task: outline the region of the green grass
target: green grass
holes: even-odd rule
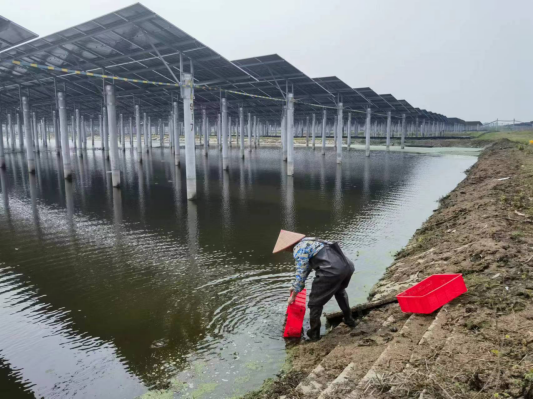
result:
[[[483,134],[477,135],[474,140],[487,141],[494,141],[502,139],[508,139],[511,141],[527,144],[529,144],[529,140],[533,140],[533,130],[526,131],[508,131],[488,132]],[[471,135],[474,137],[475,135]]]

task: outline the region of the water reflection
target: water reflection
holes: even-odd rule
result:
[[[36,397],[136,397],[148,390],[168,390],[177,397],[196,396],[195,390],[209,382],[213,391],[199,394],[203,397],[240,396],[277,372],[284,359],[283,326],[287,288],[293,277],[293,265],[287,254],[272,256],[272,246],[281,227],[340,242],[350,257],[356,260],[357,275],[348,291],[353,302],[364,300],[372,283],[377,280],[391,260],[390,254],[402,247],[435,206],[435,201],[455,186],[475,159],[378,153],[369,159],[357,151],[345,153],[342,164],[337,166],[333,152],[323,155],[301,149],[296,150],[296,176],[288,177],[279,150],[260,148],[241,160],[238,149],[231,153],[230,172],[222,171],[219,149],[209,149],[209,156],[196,158],[202,191],[196,202],[186,201],[184,189],[184,170],[174,166],[169,150],[148,153],[142,164],[135,161],[134,153],[126,152],[121,159],[124,186],[113,190],[107,173],[109,166],[102,151],[86,152],[76,165],[76,177],[72,182],[64,181],[59,157],[42,152],[36,176],[30,176],[20,154],[7,155],[8,170],[0,173],[2,196],[0,239],[0,357],[12,366],[5,378],[0,372],[0,387],[15,388],[17,383],[30,381]]]

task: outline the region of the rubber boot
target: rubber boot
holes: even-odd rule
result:
[[[344,323],[348,326],[352,328],[356,327],[356,322],[352,315],[347,294],[345,290],[343,290],[336,293],[335,296],[337,302],[343,314]]]
[[[307,335],[311,341],[316,341],[320,340],[320,334],[321,322],[320,318],[322,313],[323,306],[314,306],[313,307],[309,307],[310,311],[310,329],[307,331]]]

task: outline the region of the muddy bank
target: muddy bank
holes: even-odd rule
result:
[[[319,342],[299,345],[289,351],[288,366],[275,381],[267,382],[260,391],[250,395],[260,397],[391,398],[533,398],[533,280],[533,150],[506,140],[494,144],[484,151],[463,182],[441,201],[441,205],[416,233],[406,247],[398,253],[394,262],[371,292],[370,299],[377,300],[397,293],[430,275],[441,273],[463,273],[469,292],[429,316],[412,316],[402,313],[396,303],[370,311],[352,331],[342,324],[335,328]]]

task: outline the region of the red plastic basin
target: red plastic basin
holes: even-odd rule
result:
[[[287,306],[287,319],[284,333],[284,337],[301,337],[301,335],[306,308],[306,289],[304,289],[298,293],[295,300],[293,304]]]
[[[432,275],[419,283],[396,296],[402,311],[408,313],[412,313],[429,314],[467,291],[467,289],[461,274],[442,274],[440,275]]]

